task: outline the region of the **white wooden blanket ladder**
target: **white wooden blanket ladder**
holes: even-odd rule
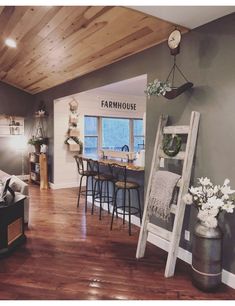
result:
[[[190,126],[166,126],[168,118],[168,116],[161,115],[159,120],[158,129],[156,137],[151,168],[148,184],[145,200],[144,213],[137,247],[136,258],[140,258],[144,257],[148,235],[150,233],[164,239],[167,244],[167,250],[168,254],[165,271],[165,277],[170,277],[174,275],[175,268],[183,222],[184,217],[185,205],[182,197],[187,193],[189,186],[194,155],[196,144],[199,122],[200,114],[194,111],[191,113]],[[171,207],[171,213],[175,214],[173,228],[172,232],[162,228],[150,222],[148,210],[148,205],[152,179],[154,172],[160,168],[160,162],[161,158],[174,159],[183,160],[183,165],[181,178],[178,184],[179,189],[177,203],[176,205],[172,204]],[[164,154],[161,147],[164,134],[184,134],[188,135],[187,138],[186,147],[185,151],[180,151],[176,156],[170,157]]]

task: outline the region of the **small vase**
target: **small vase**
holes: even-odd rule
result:
[[[222,264],[222,233],[219,227],[211,228],[206,227],[204,223],[200,221],[198,221],[195,227],[193,235],[192,248],[192,281],[195,286],[200,289],[207,292],[213,291],[221,284]]]
[[[41,145],[39,144],[34,144],[35,152],[35,153],[39,154],[40,153],[40,149]]]

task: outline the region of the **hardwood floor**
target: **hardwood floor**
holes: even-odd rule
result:
[[[175,277],[168,279],[164,278],[164,273],[166,253],[154,246],[148,244],[145,258],[137,261],[135,255],[139,229],[133,225],[133,236],[129,237],[127,224],[123,227],[121,220],[116,220],[113,231],[109,230],[111,217],[103,211],[102,220],[98,220],[98,208],[92,217],[90,213],[90,207],[88,203],[88,214],[84,214],[84,201],[82,200],[78,209],[76,205],[77,189],[70,189],[39,191],[39,187],[31,186],[30,191],[31,201],[29,229],[26,230],[27,242],[8,257],[1,260],[0,269],[0,299],[12,299],[16,300],[27,299],[82,299],[86,300],[111,299],[128,300],[187,299],[235,299],[235,290],[224,285],[215,293],[206,294],[200,291],[191,284],[190,267],[181,261],[177,260]]]

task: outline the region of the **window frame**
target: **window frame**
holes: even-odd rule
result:
[[[135,137],[143,137],[143,145],[145,145],[145,136],[143,132],[144,128],[142,131],[142,134],[134,134],[134,121],[137,120],[142,120],[142,124],[144,124],[144,120],[140,118],[133,118],[133,152],[134,150],[134,141]]]
[[[88,137],[97,137],[97,154],[101,149],[102,151],[102,141],[103,137],[102,124],[102,119],[108,118],[115,119],[124,119],[129,120],[129,143],[128,145],[130,149],[130,151],[134,152],[134,137],[143,137],[145,140],[145,136],[144,134],[140,135],[134,135],[134,120],[142,120],[143,124],[143,118],[133,118],[125,117],[105,116],[100,116],[84,115],[84,144],[85,142],[85,138]],[[97,129],[98,135],[85,135],[85,119],[86,117],[90,117],[97,118]],[[85,146],[84,149],[85,151]]]

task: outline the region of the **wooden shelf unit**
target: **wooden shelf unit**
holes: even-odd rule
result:
[[[48,189],[48,168],[47,157],[45,153],[38,153],[33,152],[29,153],[29,181],[30,183],[34,183],[40,185],[40,189]]]

